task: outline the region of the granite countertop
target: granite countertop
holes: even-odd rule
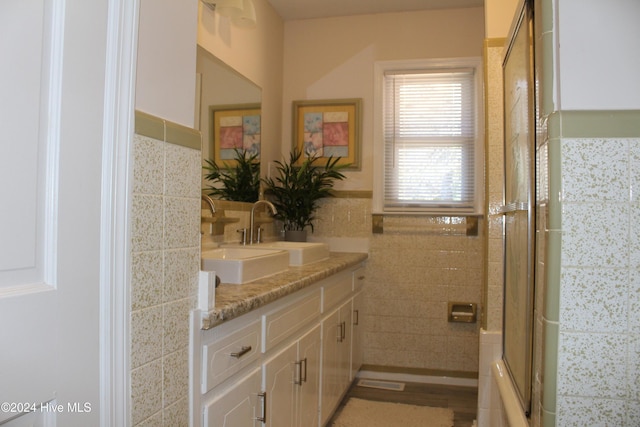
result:
[[[216,290],[215,303],[215,308],[208,312],[204,313],[202,320],[202,329],[209,329],[223,322],[244,314],[311,285],[336,273],[357,265],[369,256],[365,253],[353,253],[331,252],[329,258],[325,260],[298,267],[290,266],[286,271],[244,284],[220,284]]]

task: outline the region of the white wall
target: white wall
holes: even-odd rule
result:
[[[166,0],[159,3],[155,0],[140,0],[140,10],[136,91],[136,109],[160,118],[189,127],[194,127],[194,112],[196,83],[196,60],[197,8],[200,1]]]
[[[557,0],[557,36],[556,54],[559,78],[559,110],[616,110],[640,108],[640,46],[640,26],[637,21],[640,16],[640,3],[636,0]]]
[[[290,21],[285,24],[284,93],[283,97],[282,150],[286,154],[292,146],[291,123],[292,118],[291,103],[295,100],[307,100],[357,98],[363,98],[362,157],[362,171],[345,173],[349,179],[336,183],[337,190],[373,190],[373,102],[374,84],[373,73],[375,61],[436,58],[477,57],[482,56],[482,44],[484,33],[484,8],[465,8],[459,9],[420,11]]]

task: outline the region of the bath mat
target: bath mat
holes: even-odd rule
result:
[[[364,379],[360,379],[357,384],[359,386],[364,387],[381,389],[395,391],[403,391],[405,387],[405,384],[400,382],[382,381],[378,380]]]
[[[355,398],[350,398],[333,423],[331,427],[391,427],[395,426],[406,427],[452,427],[454,417],[453,410],[446,408],[437,408],[396,403],[371,401]]]

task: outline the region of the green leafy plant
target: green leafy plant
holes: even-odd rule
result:
[[[222,184],[219,186],[212,185],[205,188],[205,192],[211,196],[218,196],[220,199],[247,202],[254,202],[258,200],[260,187],[260,165],[257,153],[249,155],[246,151],[239,149],[235,149],[236,155],[236,161],[235,166],[230,166],[224,161],[222,167],[209,159],[205,159],[206,165],[202,168],[210,172],[205,175],[205,179],[214,183]]]
[[[319,157],[306,157],[299,165],[297,164],[303,153],[295,148],[290,154],[289,162],[275,161],[277,174],[274,179],[270,177],[263,180],[265,184],[265,193],[270,197],[278,212],[275,216],[284,223],[284,230],[303,230],[308,226],[313,230],[314,214],[318,207],[318,201],[323,198],[331,196],[331,190],[335,180],[342,180],[346,177],[339,171],[349,165],[338,165],[339,158],[329,157],[324,167],[315,164]]]

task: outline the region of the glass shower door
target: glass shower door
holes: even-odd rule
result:
[[[524,412],[530,414],[531,396],[533,318],[533,295],[535,208],[534,191],[535,121],[533,77],[532,13],[528,1],[523,1],[519,16],[513,29],[503,67],[504,78],[505,140],[505,185],[504,189],[505,201],[503,208],[505,237],[503,358],[519,396]]]

